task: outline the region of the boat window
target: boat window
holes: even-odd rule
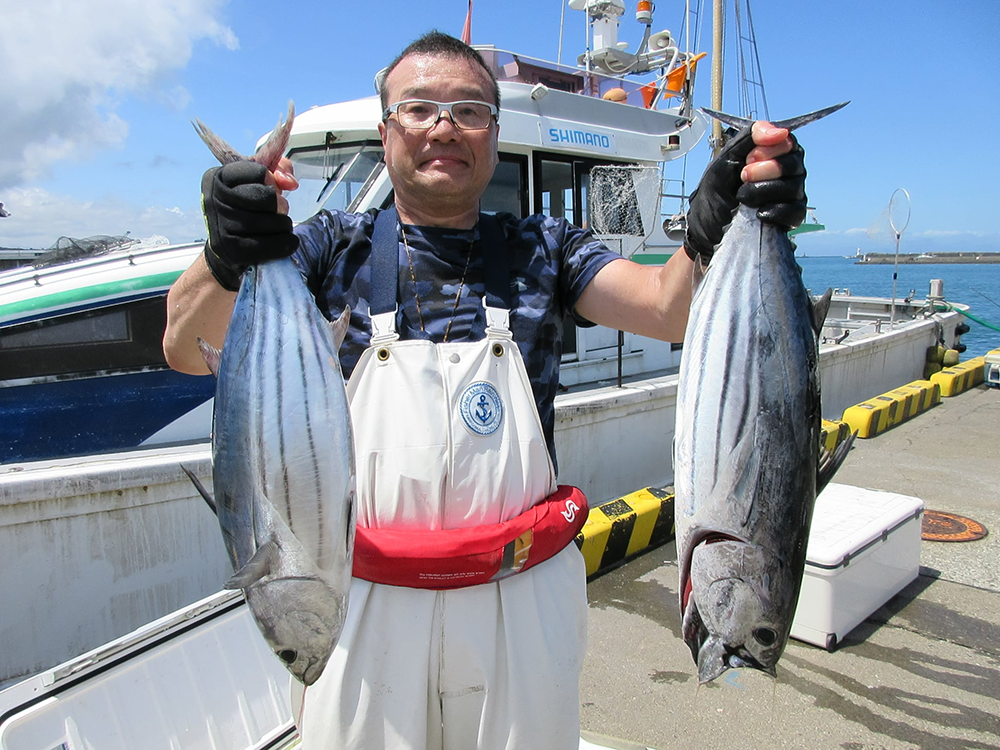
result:
[[[499,163],[489,184],[481,200],[481,210],[488,213],[507,212],[522,219],[528,213],[527,196],[527,157],[501,153]]]
[[[332,145],[332,142],[320,148],[294,149],[289,153],[300,187],[296,190],[286,194],[289,204],[289,214],[295,223],[306,220],[323,208],[330,210],[348,210],[363,192],[376,169],[380,167],[383,156],[383,149],[380,142],[370,142]]]
[[[584,217],[578,215],[577,207],[580,203],[578,192],[575,187],[573,177],[574,170],[571,162],[541,159],[536,173],[538,184],[536,199],[536,209],[542,213],[555,218],[564,218],[572,224],[579,225],[584,224]]]
[[[54,324],[26,330],[15,330],[0,337],[0,349],[21,349],[39,346],[60,346],[76,343],[112,342],[128,340],[129,333],[127,316],[124,311],[115,311],[105,315],[82,317],[70,316],[65,320],[58,319]]]
[[[0,331],[0,370],[5,380],[150,366],[167,366],[162,352],[162,339],[166,323],[166,303],[163,295],[127,303],[19,325]]]

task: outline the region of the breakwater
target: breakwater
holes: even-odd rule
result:
[[[941,252],[939,253],[909,254],[899,254],[898,259],[898,264],[1000,264],[1000,252]],[[858,265],[892,265],[897,262],[896,254],[888,253],[868,253],[854,261]]]

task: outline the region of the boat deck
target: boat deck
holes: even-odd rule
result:
[[[922,541],[920,576],[847,636],[833,653],[792,639],[778,665],[778,680],[747,670],[731,670],[711,684],[698,687],[691,655],[681,639],[678,610],[676,550],[670,542],[590,581],[589,649],[581,687],[583,729],[597,734],[622,738],[653,748],[807,748],[811,750],[888,748],[1000,748],[1000,440],[1000,390],[978,386],[873,439],[857,441],[835,482],[920,497],[928,510],[948,511],[978,521],[991,532],[984,539],[962,543]]]

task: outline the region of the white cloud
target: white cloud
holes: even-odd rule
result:
[[[115,95],[140,91],[149,93],[169,106],[183,107],[189,92],[167,80],[170,73],[181,69],[189,62],[194,42],[205,39],[234,50],[239,44],[233,32],[215,18],[227,0],[89,0],[85,2],[65,2],[61,0],[33,0],[21,3],[5,3],[0,28],[0,178],[0,189],[27,184],[45,174],[51,165],[66,158],[83,158],[93,151],[122,143],[128,133],[128,125],[115,114]]]
[[[37,187],[33,188],[16,188],[10,191],[11,216],[0,220],[0,247],[49,248],[63,235],[78,238],[96,235],[125,235],[140,238],[163,235],[176,244],[206,237],[206,230],[200,208],[197,204],[187,208],[134,205],[118,198],[86,200],[57,195]]]

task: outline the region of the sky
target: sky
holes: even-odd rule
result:
[[[205,237],[199,191],[201,174],[215,162],[189,124],[198,118],[246,154],[294,100],[298,109],[371,95],[373,76],[412,39],[433,28],[460,36],[468,0],[342,2],[306,0],[89,0],[85,2],[0,0],[0,199],[11,216],[0,219],[0,247],[51,247],[60,236],[123,235],[183,242]],[[797,133],[806,151],[808,201],[827,230],[798,237],[800,251],[817,256],[894,250],[896,242],[888,220],[888,203],[899,187],[910,193],[910,219],[899,239],[900,252],[1000,251],[996,201],[1000,160],[992,128],[1000,119],[1000,3],[995,0],[837,0],[767,0],[751,5],[761,71],[771,118],[781,119],[849,99],[848,108]],[[558,58],[562,0],[474,0],[471,41],[550,60]],[[566,8],[561,60],[568,63],[584,50],[585,14]],[[659,0],[652,31],[668,28],[678,37],[685,4],[680,0]],[[635,1],[628,0],[618,36],[635,50],[644,28],[634,20]],[[688,179],[702,172],[710,153],[704,141],[688,155]],[[709,65],[702,66],[697,82],[697,103],[709,104]],[[736,87],[726,88],[724,109],[737,112]],[[711,45],[706,3],[702,50]],[[735,53],[727,53],[727,76],[735,75]]]

